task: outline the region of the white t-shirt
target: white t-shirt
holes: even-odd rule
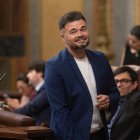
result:
[[[101,128],[102,124],[101,118],[99,112],[99,110],[95,107],[97,106],[95,106],[97,102],[96,98],[97,94],[96,88],[96,84],[93,69],[92,71],[92,67],[87,57],[87,56],[82,59],[80,59],[74,58],[79,68],[84,79],[86,83],[92,99],[93,107],[93,112],[92,121],[91,128],[91,132],[95,132],[94,131]]]

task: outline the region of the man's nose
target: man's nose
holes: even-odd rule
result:
[[[82,35],[81,31],[78,31],[77,34],[78,37],[81,37]]]
[[[122,85],[121,81],[118,81],[117,84],[118,87]]]

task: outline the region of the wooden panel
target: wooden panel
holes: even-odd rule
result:
[[[3,33],[4,33],[9,31],[9,27],[10,21],[9,20],[10,6],[9,8],[10,4],[10,0],[0,0],[0,34]]]
[[[22,34],[23,32],[23,18],[24,20],[23,15],[24,17],[23,13],[24,11],[23,4],[23,0],[0,0],[0,36],[6,35],[9,34],[7,35]]]
[[[11,5],[12,9],[11,7],[11,11],[12,15],[11,14],[12,19],[11,24],[12,22],[12,27],[11,27],[13,32],[17,32],[22,33],[23,32],[22,28],[23,30],[23,20],[22,22],[23,18],[23,0],[14,0],[14,1]]]
[[[1,81],[0,82],[0,89],[14,89],[15,91],[16,87],[16,78],[17,74],[21,72],[25,72],[26,69],[28,65],[28,59],[29,59],[27,54],[28,54],[29,47],[28,46],[28,41],[27,39],[29,34],[28,29],[28,13],[28,0],[0,0],[0,51],[0,73],[3,73],[3,71],[7,73],[7,76]]]
[[[22,56],[24,53],[24,47],[23,27],[23,19],[24,21],[23,14],[23,0],[0,0],[0,35],[0,47],[1,51],[0,56]]]

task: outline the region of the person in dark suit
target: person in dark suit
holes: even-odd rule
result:
[[[51,109],[48,100],[46,93],[44,82],[44,76],[45,66],[45,62],[42,60],[36,60],[38,61],[33,61],[29,66],[27,76],[29,78],[29,82],[35,87],[36,93],[35,97],[26,105],[21,108],[17,109],[15,112],[17,113],[26,115],[32,117],[36,119],[36,125],[44,125],[49,126],[50,124]]]
[[[110,134],[110,140],[138,140],[138,138],[140,135],[140,92],[138,91],[137,90],[137,76],[137,72],[133,70],[133,69],[129,67],[124,66],[119,68],[114,71],[114,74],[118,89],[119,89],[121,97],[119,105],[117,110],[115,114],[108,125],[108,129]]]
[[[85,48],[89,45],[89,33],[87,27],[86,20],[81,12],[75,11],[71,11],[60,18],[59,22],[59,26],[62,39],[66,46],[67,47],[57,55],[46,62],[45,73],[45,84],[47,91],[48,98],[52,109],[51,124],[51,128],[54,132],[54,139],[57,140],[104,140],[108,140],[108,134],[105,115],[105,110],[110,106],[111,111],[115,111],[115,109],[118,104],[119,97],[119,93],[115,83],[113,73],[107,59],[103,53],[99,52],[93,52]]]

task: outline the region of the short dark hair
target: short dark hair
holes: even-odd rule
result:
[[[45,62],[42,60],[35,60],[37,61],[33,61],[29,64],[28,69],[28,71],[35,70],[37,72],[42,72],[44,78],[45,66]]]
[[[26,73],[21,73],[17,75],[16,81],[22,81],[26,84],[29,84],[29,80],[27,76],[26,77]]]
[[[82,19],[86,22],[86,20],[82,13],[78,11],[73,11],[69,12],[65,14],[59,19],[59,23],[57,24],[59,24],[59,28],[60,30],[64,28],[65,28],[65,26],[67,23]]]
[[[130,77],[133,82],[136,81],[138,81],[138,75],[136,71],[131,68],[127,66],[123,66],[118,68],[114,71],[114,76],[115,76],[122,73],[127,72],[128,73]]]
[[[135,26],[131,29],[130,34],[135,36],[139,41],[140,39],[140,25],[137,25]]]

